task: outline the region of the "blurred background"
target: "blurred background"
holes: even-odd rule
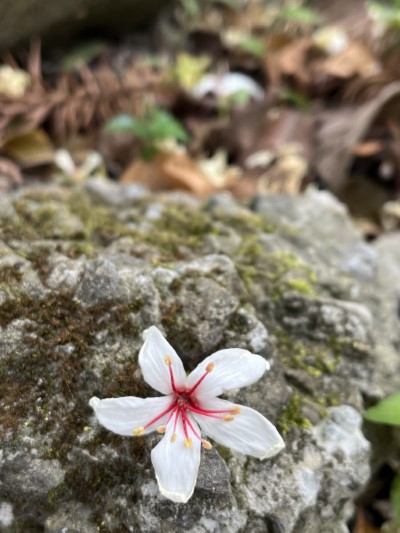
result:
[[[400,1],[356,0],[265,1],[261,0],[112,0],[0,0],[0,192],[4,194],[27,186],[56,183],[71,187],[95,179],[131,184],[153,191],[183,190],[203,199],[224,190],[245,203],[258,194],[301,196],[309,188],[328,190],[346,205],[356,226],[367,242],[400,230]],[[358,500],[356,515],[350,524],[354,533],[396,532],[400,518],[399,463],[382,460],[383,465]]]

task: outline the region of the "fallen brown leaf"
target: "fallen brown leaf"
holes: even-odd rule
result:
[[[202,197],[211,193],[215,189],[195,161],[191,159],[189,155],[184,152],[161,152],[152,161],[144,161],[141,159],[136,159],[123,173],[119,180],[123,183],[139,183],[144,185],[155,191],[174,189],[181,189],[189,191],[198,196]]]
[[[246,162],[251,155],[258,152],[269,151],[274,154],[287,144],[295,143],[301,147],[300,154],[308,161],[311,153],[313,117],[310,113],[306,113],[293,109],[286,109],[282,107],[275,106],[270,102],[262,102],[251,106],[236,115],[226,127],[211,132],[209,138],[205,140],[205,148],[211,152],[215,152],[219,148],[223,148],[235,163],[241,166],[246,166]]]
[[[3,152],[7,155],[11,157],[24,167],[31,167],[39,165],[51,163],[53,160],[55,148],[49,137],[43,129],[37,129],[28,133],[15,137],[6,143],[3,147]]]
[[[282,84],[285,78],[293,78],[296,80],[298,87],[304,90],[310,85],[312,80],[309,65],[310,54],[314,45],[313,41],[310,37],[306,37],[291,41],[285,35],[274,35],[267,43],[267,51],[265,59],[265,67],[272,86],[278,86]]]
[[[380,72],[380,65],[369,50],[363,44],[353,41],[341,52],[336,55],[315,61],[313,68],[315,72],[321,72],[327,76],[348,79],[354,76],[359,76],[365,78],[376,74]]]
[[[370,140],[372,141],[367,141],[356,144],[352,149],[353,154],[358,157],[368,157],[377,154],[382,151],[383,147],[383,143],[378,140]]]
[[[342,51],[332,55],[324,53],[312,37],[306,37],[290,40],[284,35],[273,35],[268,42],[264,65],[268,77],[272,86],[277,87],[288,83],[304,94],[311,95],[323,95],[342,86],[346,82],[355,78],[361,78],[365,84],[368,78],[378,75],[382,70],[380,63],[363,43],[353,40],[348,42]]]
[[[373,125],[379,121],[380,125],[387,123],[388,118],[399,121],[400,115],[400,83],[393,83],[383,89],[372,101],[360,106],[348,106],[329,112],[323,113],[320,117],[314,145],[313,162],[313,167],[318,175],[330,190],[339,195],[344,189],[349,178],[350,171],[355,159],[354,151],[362,143],[368,141],[367,137]],[[395,175],[396,179],[400,179],[400,166]],[[390,133],[387,124],[386,131]],[[385,143],[389,149],[390,144]]]

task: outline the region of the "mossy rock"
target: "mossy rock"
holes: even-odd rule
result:
[[[266,210],[261,198],[251,207],[237,204],[231,197],[219,196],[205,203],[183,193],[153,195],[110,184],[107,195],[95,194],[96,182],[90,182],[86,188],[31,187],[3,199],[0,268],[0,433],[3,444],[4,483],[0,485],[0,499],[13,507],[14,530],[66,527],[105,531],[208,531],[212,521],[218,531],[240,532],[257,517],[290,533],[307,519],[316,523],[321,532],[333,523],[339,530],[345,522],[343,500],[350,502],[368,477],[368,446],[360,430],[363,393],[372,376],[378,332],[370,314],[383,318],[373,279],[364,279],[341,267],[361,243],[355,231],[341,237],[342,247],[327,240],[324,255],[322,243],[314,244],[308,227],[304,234],[290,217]],[[188,504],[178,507],[159,495],[148,455],[158,437],[124,438],[107,432],[97,424],[87,403],[90,397],[144,396],[157,395],[142,379],[137,360],[143,330],[153,324],[162,328],[190,371],[204,356],[225,347],[241,346],[263,356],[271,363],[271,371],[250,387],[230,393],[229,398],[259,410],[281,429],[288,447],[278,458],[260,463],[221,448],[208,457],[204,453],[198,488]],[[40,467],[52,473],[39,502],[35,497],[35,484],[40,482]],[[332,241],[338,240],[334,224],[344,227],[336,209],[330,219],[328,207],[325,219],[331,222]],[[24,479],[24,470],[32,457],[36,460]],[[17,497],[19,483],[24,499]],[[307,202],[319,207],[319,199]],[[302,199],[287,199],[294,205]]]

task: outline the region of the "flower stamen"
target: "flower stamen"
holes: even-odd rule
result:
[[[190,428],[195,436],[200,440],[202,440],[200,435],[194,427],[187,414],[183,411],[182,412],[182,418],[184,422],[184,424],[187,424]]]
[[[194,391],[195,391],[209,373],[214,369],[215,365],[213,362],[209,362],[211,363],[208,363],[205,369],[205,373],[204,373],[190,390],[185,392],[190,396]]]
[[[170,442],[172,443],[176,442],[177,438],[177,434],[175,432],[171,437]]]
[[[234,419],[235,418],[231,415],[228,415],[224,416],[223,420],[226,422],[232,422]]]
[[[138,426],[140,427],[135,428],[132,433],[135,436],[140,436],[144,434],[144,427],[142,426]]]
[[[177,407],[176,409],[175,414],[174,426],[173,431],[175,435],[176,433],[177,424],[179,417],[180,411]]]
[[[184,412],[185,411],[181,411],[182,419],[183,430],[184,432],[185,437],[185,441],[189,440],[189,436],[187,426],[187,417]]]
[[[202,442],[202,447],[207,450],[212,449],[213,446],[212,445],[210,442],[204,439],[202,439],[201,444]]]
[[[166,429],[166,425],[162,425],[158,427],[157,430],[158,433],[165,433]]]
[[[165,425],[166,427],[178,409],[178,406],[175,406],[173,410],[171,412],[166,422],[165,421]]]
[[[184,443],[185,447],[190,448],[192,448],[193,445],[192,440],[191,438],[186,438],[184,441]]]
[[[187,405],[186,408],[187,410],[203,415],[213,418],[221,419],[224,417],[218,415],[225,413],[228,413],[237,414],[240,412],[240,408],[234,408],[223,410],[210,410],[199,408],[189,405]]]
[[[170,356],[168,355],[166,355],[164,359],[167,366],[168,366],[170,377],[172,389],[174,393],[178,393],[178,391],[176,387],[173,373],[172,366],[172,360]]]
[[[146,429],[168,413],[172,410],[173,410],[176,405],[176,401],[174,401],[168,408],[163,411],[158,415],[154,418],[148,422],[143,426],[143,429]]]

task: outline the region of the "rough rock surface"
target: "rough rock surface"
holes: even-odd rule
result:
[[[398,320],[392,305],[386,305],[377,281],[377,252],[362,242],[341,205],[324,193],[311,193],[299,198],[259,197],[247,209],[227,195],[215,196],[204,205],[187,194],[151,195],[137,187],[92,181],[82,190],[53,186],[27,189],[0,199],[0,475],[0,530],[5,531],[113,531],[194,533],[213,532],[345,532],[353,510],[352,502],[369,477],[370,445],[361,432],[361,412],[365,398],[376,398],[391,388],[387,376],[377,370],[376,355],[387,357],[398,372],[398,335],[394,328],[388,340],[380,329]],[[190,370],[205,356],[221,348],[237,346],[255,351],[270,361],[272,370],[253,386],[231,393],[231,398],[257,409],[279,426],[288,447],[275,458],[261,462],[220,447],[204,451],[195,496],[186,504],[174,504],[159,494],[150,460],[150,449],[160,436],[127,438],[112,434],[98,425],[87,403],[91,396],[156,395],[143,381],[136,361],[143,330],[153,324],[161,327]]]
[[[1,0],[0,35],[0,50],[6,50],[19,44],[28,42],[31,38],[40,36],[45,37],[51,36],[53,41],[65,37],[78,34],[84,30],[92,30],[96,28],[99,35],[104,36],[104,31],[118,33],[127,29],[132,29],[151,21],[159,9],[167,4],[168,0],[149,0],[145,2],[138,0],[114,0],[111,9],[108,0],[59,0],[55,2],[51,0]]]

